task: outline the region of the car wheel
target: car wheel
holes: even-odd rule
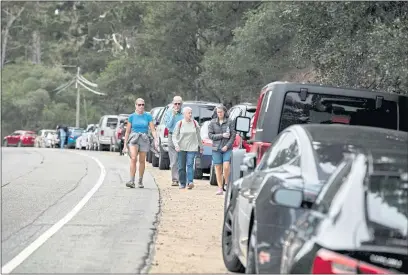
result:
[[[256,234],[257,228],[256,221],[254,220],[251,231],[251,233],[248,245],[247,262],[245,273],[250,274],[257,274],[256,261]]]
[[[169,168],[168,162],[166,156],[165,158],[165,154],[162,149],[162,147],[159,154],[159,169],[162,170],[168,170]]]
[[[6,140],[3,141],[3,146],[6,147],[8,147],[8,141]]]
[[[158,167],[159,165],[159,158],[155,156],[157,155],[153,154],[152,155],[152,166],[154,167]]]
[[[21,141],[19,141],[17,145],[17,147],[21,147],[22,145]]]
[[[216,176],[215,169],[214,165],[211,166],[210,177],[210,181],[209,179],[210,185],[216,186],[218,185],[217,182]]]
[[[194,171],[194,179],[202,179],[203,177],[203,173],[202,169],[196,168]]]
[[[227,269],[231,272],[244,273],[245,269],[238,257],[233,251],[233,234],[232,230],[233,218],[232,205],[229,205],[225,214],[224,219],[222,233],[222,254],[224,263]]]

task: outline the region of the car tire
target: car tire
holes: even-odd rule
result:
[[[232,223],[233,223],[232,216],[233,215],[232,210],[232,205],[230,204],[227,209],[224,215],[224,218],[222,232],[222,255],[225,267],[231,272],[241,273],[245,273],[245,268],[240,261],[238,257],[232,250],[233,246]]]
[[[3,141],[3,146],[6,147],[8,147],[8,141],[6,140]]]
[[[203,170],[198,168],[199,169],[195,169],[194,172],[194,179],[198,179],[199,180],[203,179]]]
[[[153,154],[152,155],[152,166],[154,167],[158,167],[159,165],[159,158],[155,156],[157,155]]]
[[[218,185],[217,182],[216,176],[215,169],[214,165],[211,166],[210,175],[210,181],[209,179],[210,185],[216,186]]]
[[[159,169],[162,170],[168,170],[169,168],[168,158],[165,157],[165,152],[164,154],[162,147],[159,154]]]
[[[250,274],[257,274],[256,265],[256,249],[255,251],[256,245],[256,222],[254,219],[252,226],[252,230],[251,228],[249,243],[248,242],[247,262],[245,272],[245,273]]]

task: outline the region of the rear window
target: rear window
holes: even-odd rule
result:
[[[366,198],[367,222],[372,231],[373,235],[372,241],[379,245],[408,247],[407,235],[408,227],[408,182],[401,180],[400,176],[394,176],[374,175],[370,177],[370,179]]]
[[[106,126],[109,127],[114,126],[115,126],[115,128],[118,123],[118,118],[107,118],[107,121]]]
[[[383,100],[382,105],[379,109],[375,109],[375,99],[352,97],[338,95],[310,94],[306,100],[302,102],[298,93],[294,92],[288,92],[285,97],[280,124],[279,132],[294,124],[307,124],[311,123],[322,124],[332,124],[336,123],[354,125],[370,126],[375,127],[391,129],[397,129],[398,117],[398,112],[397,103],[392,101]]]
[[[192,113],[195,120],[201,124],[206,121],[207,121],[211,120],[214,112],[215,106],[207,105],[187,104],[183,104],[183,107],[188,107],[192,108]]]
[[[24,136],[29,136],[33,137],[37,134],[33,133],[24,133]]]

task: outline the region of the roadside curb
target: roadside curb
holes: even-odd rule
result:
[[[158,234],[158,227],[160,223],[161,212],[162,204],[162,200],[161,191],[157,182],[151,171],[150,167],[146,167],[147,172],[149,173],[153,180],[158,190],[159,201],[158,202],[158,210],[155,214],[155,216],[154,220],[152,224],[153,227],[151,228],[152,232],[151,240],[149,241],[146,254],[143,258],[143,262],[137,269],[139,274],[148,274],[150,271],[155,254],[155,246]]]

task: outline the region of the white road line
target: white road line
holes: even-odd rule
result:
[[[2,268],[2,274],[6,274],[11,272],[30,256],[34,252],[46,242],[50,238],[57,232],[77,214],[97,191],[103,183],[106,175],[106,171],[103,165],[97,158],[81,153],[74,152],[70,152],[88,157],[92,159],[97,163],[101,170],[100,175],[97,182],[94,186],[81,200],[70,212],[40,236],[32,243],[6,264]]]

